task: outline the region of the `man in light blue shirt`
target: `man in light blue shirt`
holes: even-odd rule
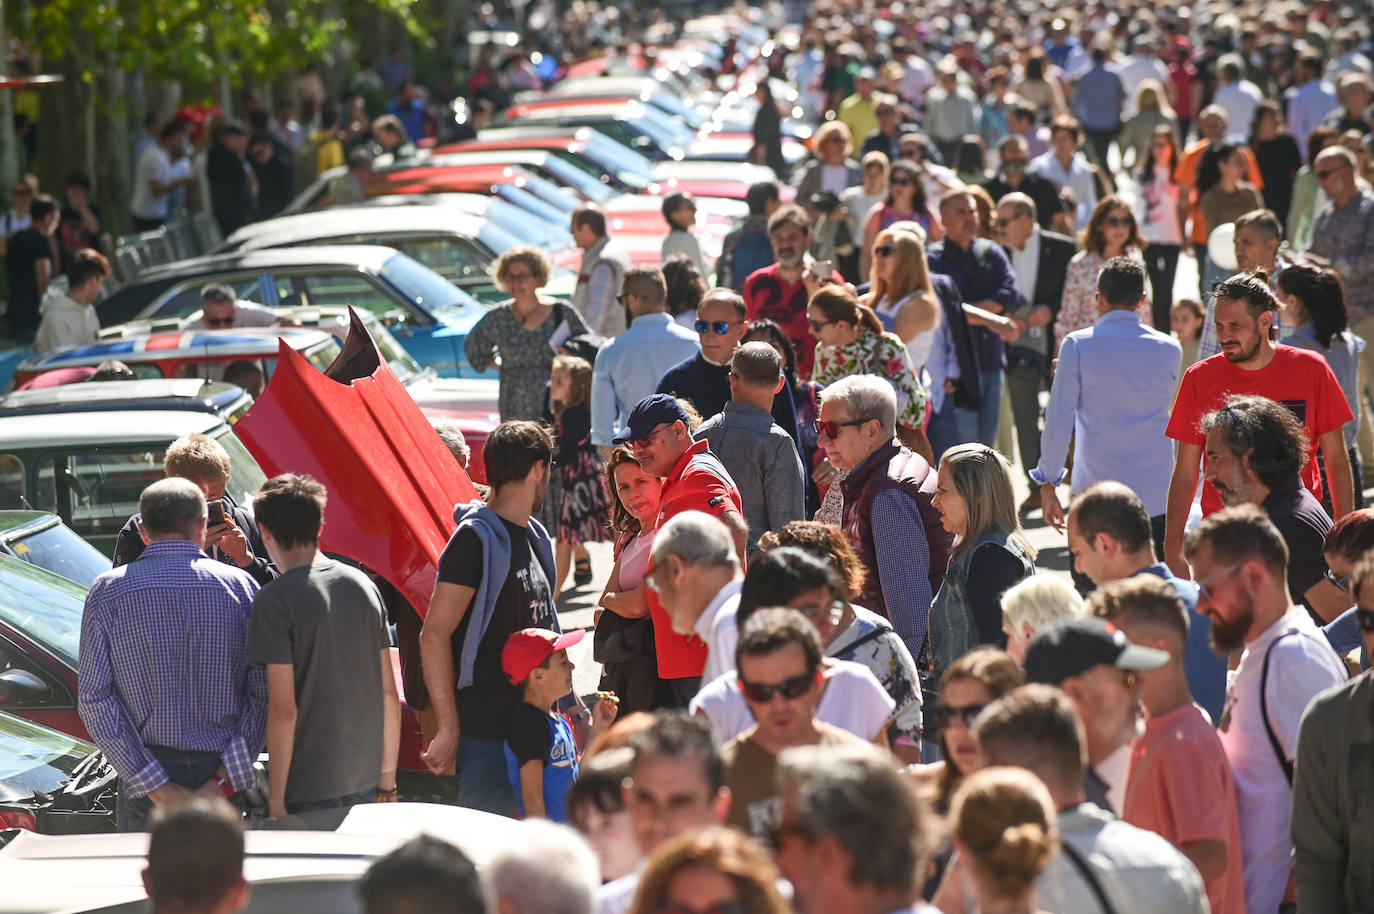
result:
[[[1097,180],[1093,169],[1084,155],[1078,151],[1083,139],[1083,129],[1073,117],[1056,118],[1051,127],[1051,150],[1031,160],[1027,171],[1048,178],[1061,188],[1070,190],[1076,203],[1075,227],[1078,231],[1086,228],[1097,203]]]
[[[626,271],[622,285],[621,301],[628,311],[631,323],[626,330],[601,349],[595,361],[591,395],[592,442],[608,458],[616,429],[625,422],[634,406],[641,400],[655,392],[661,378],[671,367],[696,355],[700,345],[696,334],[675,322],[665,311],[666,285],[659,267],[639,266]]]
[[[1173,461],[1173,443],[1164,435],[1181,367],[1181,347],[1175,339],[1140,323],[1135,310],[1146,292],[1144,267],[1127,257],[1108,260],[1099,277],[1097,299],[1099,318],[1095,326],[1070,333],[1062,344],[1045,417],[1040,463],[1029,474],[1041,488],[1044,519],[1058,530],[1063,528],[1064,516],[1054,487],[1063,480],[1070,439],[1076,434],[1072,491],[1076,494],[1099,480],[1119,480],[1138,494],[1150,515],[1156,543],[1163,543],[1163,525]]]

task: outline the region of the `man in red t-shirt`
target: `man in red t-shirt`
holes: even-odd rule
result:
[[[612,438],[615,444],[628,444],[646,475],[662,477],[661,508],[657,528],[678,513],[689,510],[702,511],[720,519],[730,529],[741,564],[745,560],[747,527],[743,518],[741,496],[726,469],[709,450],[707,441],[692,441],[687,414],[675,398],[665,394],[655,394],[639,402],[630,413],[626,427]],[[647,596],[653,625],[659,678],[668,681],[678,705],[685,708],[697,690],[707,654],[707,645],[697,636],[674,633],[669,619],[651,585]]]
[[[743,294],[746,303],[748,320],[771,317],[782,329],[794,346],[798,375],[802,379],[810,378],[817,340],[810,331],[807,316],[807,305],[811,291],[806,280],[806,256],[811,240],[811,222],[804,209],[794,204],[778,207],[768,221],[768,232],[777,262],[754,272],[746,279]],[[837,284],[845,281],[842,275],[832,269],[831,277]]]
[[[1219,284],[1215,302],[1215,321],[1222,352],[1193,365],[1184,375],[1165,434],[1179,443],[1166,507],[1165,560],[1178,577],[1190,576],[1182,555],[1184,528],[1198,482],[1205,438],[1199,426],[1203,416],[1224,407],[1228,395],[1249,394],[1267,397],[1291,409],[1304,426],[1309,440],[1318,443],[1332,489],[1331,500],[1336,520],[1353,508],[1353,477],[1341,430],[1353,416],[1333,372],[1319,353],[1270,342],[1269,331],[1277,304],[1263,276],[1242,272]],[[1304,484],[1319,500],[1323,492],[1315,448],[1300,473]],[[1205,516],[1223,507],[1217,493],[1209,482],[1203,488],[1202,509]]]

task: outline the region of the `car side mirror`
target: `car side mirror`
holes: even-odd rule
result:
[[[52,690],[48,684],[30,672],[22,669],[10,669],[0,674],[0,705],[15,706],[41,702],[51,698]]]

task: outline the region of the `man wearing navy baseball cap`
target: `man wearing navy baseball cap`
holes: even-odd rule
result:
[[[645,473],[663,478],[658,526],[682,511],[695,510],[717,517],[730,529],[740,562],[745,560],[747,528],[743,516],[741,495],[729,473],[711,452],[707,441],[694,441],[688,426],[689,417],[677,399],[665,394],[654,394],[640,401],[629,413],[627,424],[613,439],[615,445],[628,445]],[[676,703],[685,708],[696,692],[708,650],[698,637],[675,634],[650,582],[649,605],[654,627],[659,677],[670,681]]]
[[[1040,629],[1028,645],[1025,661],[1026,680],[1058,686],[1074,703],[1085,727],[1089,766],[1085,776],[1085,792],[1089,801],[1116,813],[1121,808],[1130,762],[1130,743],[1137,737],[1142,723],[1137,672],[1157,669],[1169,661],[1167,652],[1131,643],[1121,631],[1097,617],[1056,620]]]

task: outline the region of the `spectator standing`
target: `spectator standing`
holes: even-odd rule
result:
[[[879,126],[864,137],[859,152],[862,160],[866,163],[872,153],[879,152],[887,162],[895,161],[899,155],[900,138],[906,126],[902,121],[898,106],[900,102],[896,96],[879,94],[876,101],[875,112]]]
[[[1188,538],[1186,553],[1199,578],[1199,607],[1213,619],[1212,640],[1218,652],[1245,648],[1228,686],[1227,710],[1220,723],[1221,739],[1235,776],[1245,878],[1245,911],[1277,910],[1284,901],[1292,901],[1292,838],[1290,834],[1293,760],[1297,753],[1300,719],[1314,696],[1348,678],[1343,664],[1303,609],[1291,606],[1286,583],[1286,548],[1278,531],[1257,507],[1246,505],[1208,516]]]
[[[248,140],[247,151],[248,161],[256,177],[257,191],[255,215],[258,219],[269,219],[284,210],[295,195],[294,159],[290,149],[267,130],[255,124],[253,133]]]
[[[1165,837],[1189,858],[1206,882],[1211,911],[1223,914],[1244,910],[1244,883],[1234,777],[1213,724],[1193,702],[1185,674],[1183,658],[1189,630],[1189,612],[1170,583],[1151,576],[1140,576],[1116,582],[1095,591],[1089,600],[1090,611],[1120,629],[1134,643],[1168,653],[1170,660],[1158,669],[1139,672],[1141,701],[1147,715],[1144,731],[1131,747],[1129,773],[1121,816],[1122,820]]]
[[[1328,111],[1325,123],[1342,133],[1353,128],[1365,134],[1372,125],[1367,111],[1374,98],[1374,85],[1371,85],[1370,71],[1356,69],[1341,76],[1338,82],[1337,96],[1339,100],[1339,107]]]
[[[226,783],[236,792],[258,786],[253,764],[264,743],[267,691],[263,670],[246,664],[250,611],[259,586],[246,572],[209,559],[199,548],[206,534],[207,510],[204,494],[187,479],[166,479],[151,484],[140,496],[140,530],[149,545],[137,562],[100,575],[88,593],[81,628],[78,711],[93,740],[122,777],[115,822],[121,832],[143,831],[153,808],[186,799],[189,792],[217,793]],[[195,681],[186,680],[187,670],[195,670]]]
[[[876,240],[879,233],[899,222],[912,222],[919,226],[928,240],[938,240],[943,233],[938,219],[930,210],[920,170],[910,162],[899,160],[889,167],[887,194],[883,200],[870,206],[864,224],[863,235],[868,245],[860,251],[860,274],[871,279]]]
[[[1177,115],[1170,105],[1163,86],[1158,78],[1145,78],[1133,91],[1135,112],[1123,126],[1118,143],[1122,167],[1139,169],[1147,154],[1152,140],[1160,127],[1167,127],[1176,147],[1181,140]]]
[[[1072,584],[1060,575],[1035,575],[1024,579],[1003,593],[1000,602],[1003,618],[1003,630],[1006,635],[1006,654],[1019,665],[1024,663],[1026,649],[1035,632],[1055,619],[1076,617],[1084,615],[1084,601]]]
[[[249,886],[243,875],[244,847],[242,816],[221,798],[195,797],[155,815],[148,843],[148,864],[142,875],[152,914],[177,914],[181,912],[220,914],[242,910],[248,902]]]
[[[1144,267],[1143,251],[1146,245],[1132,209],[1121,197],[1113,195],[1104,198],[1097,204],[1083,234],[1082,250],[1074,256],[1066,271],[1061,307],[1054,324],[1055,344],[1057,351],[1070,333],[1093,326],[1099,314],[1098,282],[1105,265],[1115,258],[1126,257]],[[1148,295],[1143,295],[1134,308],[1140,321],[1147,325],[1152,324],[1152,306]]]
[[[1257,208],[1242,215],[1234,221],[1234,253],[1239,271],[1262,273],[1267,277],[1271,292],[1276,292],[1276,279],[1290,264],[1279,252],[1283,240],[1281,224],[1272,211]],[[1207,308],[1199,340],[1198,358],[1205,358],[1221,352],[1215,320],[1215,295],[1207,298]],[[1290,331],[1283,326],[1281,310],[1272,314],[1280,339]]]
[[[137,163],[130,209],[135,231],[142,232],[157,229],[170,219],[169,202],[174,191],[182,188],[191,189],[197,183],[186,158],[186,123],[172,119],[162,129],[157,143],[149,146],[143,153]]]
[[[246,660],[265,667],[268,693],[267,748],[275,775],[270,779],[269,814],[274,818],[318,809],[346,807],[375,800],[395,800],[401,711],[391,659],[386,612],[376,586],[365,573],[326,557],[318,548],[326,495],[324,487],[308,476],[286,474],[267,481],[257,494],[253,505],[268,554],[281,573],[254,597]]]
[[[804,519],[805,473],[793,438],[774,422],[770,410],[785,384],[781,358],[769,344],[762,342],[743,343],[733,355],[728,376],[732,397],[721,413],[703,422],[695,434],[696,440],[705,440],[741,489],[744,518],[748,528],[747,548],[752,556],[759,538],[765,531],[781,529],[787,522]]]
[[[629,318],[620,307],[623,281],[630,265],[623,255],[611,247],[604,213],[588,205],[577,208],[571,215],[571,233],[576,244],[582,251],[582,258],[572,302],[585,319],[591,330],[608,338],[614,337],[626,329]]]
[[[1338,104],[1334,87],[1323,77],[1323,62],[1320,56],[1307,52],[1299,58],[1297,70],[1298,81],[1296,86],[1289,91],[1287,99],[1287,122],[1293,138],[1299,146],[1305,146],[1312,131],[1321,124]]]
[[[83,249],[70,261],[67,271],[67,284],[64,289],[52,284],[44,295],[40,308],[41,318],[34,343],[36,351],[42,353],[64,346],[94,343],[98,340],[100,325],[94,306],[111,271],[109,262],[102,254],[90,249]]]
[[[396,97],[387,105],[386,112],[398,118],[404,126],[409,137],[416,139],[424,136],[424,125],[426,118],[426,110],[424,101],[412,77],[407,76],[399,85]]]
[[[697,309],[703,296],[708,290],[702,271],[687,255],[675,254],[665,260],[662,266],[667,293],[666,298],[666,310],[676,322],[689,329],[694,329]]]
[[[766,317],[775,321],[785,332],[792,344],[798,360],[797,372],[800,379],[810,380],[817,339],[808,330],[807,305],[811,290],[805,280],[805,274],[809,267],[807,254],[811,241],[811,222],[804,209],[791,203],[776,210],[768,220],[768,234],[777,262],[751,273],[744,284],[743,295],[750,321]],[[834,283],[844,283],[841,273],[832,270],[830,278]]]
[[[871,747],[816,746],[786,749],[778,760],[781,806],[777,821],[776,860],[793,888],[793,902],[799,914],[822,914],[842,911],[854,914],[887,914],[899,911],[914,914],[935,914],[916,894],[928,853],[931,812],[889,761]]]
[[[1025,137],[1017,133],[1011,133],[998,143],[999,167],[997,174],[983,185],[993,199],[1000,203],[1007,194],[1018,192],[1030,198],[1035,206],[1035,216],[1041,228],[1050,231],[1052,216],[1062,208],[1059,187],[1049,179],[1027,170],[1030,159],[1029,147]]]
[[[30,209],[34,198],[37,194],[36,181],[29,176],[20,176],[15,179],[11,191],[10,208],[0,215],[0,255],[5,254],[5,245],[13,235],[30,227],[33,222]]]
[[[1108,174],[1112,173],[1108,158],[1108,150],[1120,133],[1122,124],[1122,113],[1127,101],[1127,90],[1115,65],[1109,62],[1107,48],[1098,45],[1091,52],[1092,64],[1076,81],[1073,102],[1073,112],[1083,129],[1094,160]]]
[[[1136,157],[1137,167],[1135,174],[1136,194],[1135,215],[1145,247],[1143,254],[1150,281],[1153,327],[1163,332],[1169,328],[1178,261],[1184,240],[1184,228],[1180,206],[1181,188],[1173,177],[1180,149],[1174,137],[1174,129],[1162,124],[1153,129],[1143,154]]]
[[[1024,104],[1012,107],[1008,114],[1008,128],[1011,135],[1021,136],[1027,142],[1027,151],[1030,161],[1050,151],[1050,129],[1037,121],[1036,113],[1031,106]]]
[[[1370,731],[1371,673],[1367,672],[1348,683],[1322,692],[1311,702],[1301,718],[1294,775],[1292,832],[1295,851],[1298,912],[1356,911],[1374,891],[1368,868],[1361,863],[1374,840],[1369,823],[1356,814],[1368,803],[1369,787],[1358,757],[1374,738]],[[1367,557],[1357,565],[1351,578],[1351,595],[1357,602],[1355,613],[1365,650],[1374,653],[1374,592],[1374,563]]]
[[[755,94],[755,99],[760,103],[752,128],[753,148],[751,155],[759,156],[761,161],[772,169],[779,180],[784,180],[788,177],[789,167],[782,150],[782,117],[780,108],[772,93],[768,79],[760,79]]]
[[[30,207],[31,225],[9,237],[4,250],[9,294],[6,316],[17,343],[24,347],[34,342],[41,321],[40,312],[41,304],[56,273],[58,262],[52,239],[58,225],[59,212],[55,201],[46,195],[38,195]]]
[[[476,502],[455,508],[456,530],[440,558],[435,591],[419,638],[428,692],[438,719],[438,730],[423,753],[427,765],[436,772],[449,771],[457,758],[460,805],[513,816],[516,801],[506,771],[504,749],[505,728],[519,701],[501,666],[501,653],[511,632],[537,627],[560,632],[551,583],[555,573],[552,545],[545,529],[533,516],[541,506],[551,473],[553,440],[544,426],[528,421],[505,422],[490,434],[482,452],[492,492],[486,504]]]
[[[699,351],[667,370],[659,381],[656,392],[684,399],[690,402],[704,419],[709,419],[721,413],[730,398],[730,361],[735,350],[750,326],[743,297],[729,289],[718,288],[707,291],[697,308],[691,329],[696,331],[700,347]]]
[[[1200,206],[1201,195],[1209,186],[1202,183],[1201,163],[1208,149],[1215,143],[1220,143],[1228,138],[1228,115],[1224,109],[1216,105],[1209,105],[1200,111],[1197,121],[1199,139],[1185,150],[1175,169],[1174,179],[1180,187],[1181,207],[1186,205],[1188,210],[1187,218],[1191,224],[1190,238],[1199,266],[1205,261],[1209,229]],[[1263,178],[1253,154],[1247,146],[1241,146],[1241,155],[1246,159],[1245,178],[1254,187],[1263,189]],[[1200,296],[1204,296],[1210,290],[1201,284],[1200,275]]]
[[[782,357],[783,373],[787,383],[774,401],[774,421],[793,435],[802,459],[803,468],[808,471],[806,501],[808,515],[813,515],[822,504],[817,483],[830,478],[831,471],[818,444],[815,421],[818,415],[821,386],[813,381],[798,380],[796,368],[796,356],[790,340],[775,321],[765,318],[752,322],[743,339],[747,342],[760,341],[768,343]],[[790,424],[783,421],[789,408],[793,418]]]
[[[555,517],[556,563],[555,599],[562,590],[570,565],[574,565],[574,584],[580,587],[590,583],[592,575],[586,543],[605,541],[605,519],[609,507],[602,465],[597,449],[590,441],[591,427],[589,403],[593,374],[592,364],[576,356],[561,353],[553,360],[549,391],[550,406],[555,425],[559,484]]]
[[[884,248],[875,261],[870,292],[860,300],[875,313],[885,330],[893,333],[905,344],[913,372],[922,390],[926,390],[930,380],[924,369],[936,340],[938,326],[941,321],[939,301],[935,296],[924,243],[919,233],[901,228],[887,228],[877,235],[874,248]]]
[[[1204,154],[1198,172],[1199,207],[1208,236],[1224,225],[1231,224],[1245,214],[1264,207],[1264,200],[1258,188],[1245,181],[1246,159],[1242,151],[1246,147],[1227,141],[1212,144]],[[1203,284],[1208,288],[1223,275],[1224,269],[1213,261],[1209,252],[1201,267]]]
[[[706,645],[707,654],[701,677],[704,684],[734,668],[734,654],[738,639],[736,614],[743,577],[729,529],[714,518],[699,511],[684,511],[670,519],[655,533],[651,572],[646,576],[673,631],[682,636],[699,639]]]
[[[1225,113],[1230,129],[1225,138],[1233,142],[1243,142],[1245,125],[1249,125],[1255,109],[1264,98],[1264,94],[1253,82],[1243,77],[1241,60],[1229,55],[1222,59],[1217,69],[1218,83],[1212,102]]]
[[[1210,637],[1211,621],[1197,610],[1198,592],[1196,583],[1176,577],[1165,564],[1157,559],[1151,520],[1140,497],[1126,485],[1113,481],[1097,482],[1077,496],[1068,519],[1068,544],[1076,574],[1098,587],[1120,580],[1145,575],[1153,575],[1171,585],[1188,610],[1189,620],[1187,643],[1183,659],[1184,671],[1192,698],[1206,712],[1213,724],[1221,719],[1225,696],[1227,662],[1213,652]]]
[[[501,421],[542,419],[548,410],[547,384],[550,380],[556,348],[568,339],[589,332],[581,313],[558,300],[538,293],[548,281],[553,266],[549,257],[538,247],[521,245],[507,250],[497,259],[494,269],[495,281],[512,296],[509,300],[488,310],[468,333],[464,341],[465,354],[475,370],[482,372],[499,361],[500,370],[498,396]]]
[[[989,768],[973,774],[957,789],[950,814],[954,845],[971,876],[971,891],[978,910],[1037,910],[1034,901],[1036,882],[1056,849],[1057,818],[1053,803],[1044,785],[1026,770],[1009,768]]]
[[[837,109],[837,120],[848,129],[849,137],[865,137],[880,126],[876,111],[879,98],[875,96],[877,73],[872,67],[864,66],[857,71],[854,80],[854,93],[841,101]],[[850,139],[850,149],[852,149],[852,139]]]
[[[661,251],[664,262],[676,254],[684,255],[690,258],[704,276],[707,270],[699,242],[690,230],[695,225],[697,209],[694,198],[689,194],[675,191],[664,198],[662,209],[663,216],[668,225],[669,231],[663,242]]]
[[[769,181],[752,184],[746,192],[745,202],[750,212],[743,222],[727,234],[722,244],[722,253],[716,265],[716,284],[720,287],[728,287],[739,293],[743,293],[746,281],[755,271],[767,267],[773,260],[773,248],[770,240],[769,221],[773,213],[780,205],[780,196],[777,183]]]
[[[1096,174],[1086,157],[1079,151],[1083,140],[1083,129],[1075,118],[1064,116],[1053,121],[1050,130],[1050,150],[1032,159],[1028,167],[1029,172],[1045,177],[1070,194],[1076,206],[1074,214],[1074,226],[1076,230],[1084,230],[1096,208],[1099,194]]]
[[[859,164],[853,157],[853,134],[850,128],[843,120],[826,122],[819,128],[815,136],[815,145],[818,158],[803,171],[797,185],[797,200],[804,202],[809,200],[817,193],[829,191],[838,197],[845,189],[863,183],[863,176]]]
[[[601,349],[594,365],[591,397],[592,441],[606,454],[618,429],[626,423],[634,406],[651,393],[668,370],[699,351],[697,336],[665,314],[666,286],[662,274],[656,267],[637,266],[625,273],[623,301],[632,321],[629,328]]]
[[[597,858],[585,841],[569,826],[547,821],[523,822],[517,832],[518,838],[500,845],[491,856],[486,868],[486,876],[496,911],[511,914],[593,914],[600,882]]]
[[[1062,66],[1064,62],[1051,63],[1038,49],[1032,49],[1026,57],[1021,76],[1012,89],[1024,102],[1032,123],[1051,120],[1066,113],[1067,107],[1057,66]]]
[[[65,205],[61,208],[57,233],[58,250],[64,271],[72,266],[78,252],[88,249],[111,250],[109,236],[104,231],[103,217],[101,207],[90,200],[92,185],[89,175],[81,172],[73,172],[67,176],[65,188]]]
[[[740,688],[757,723],[721,748],[721,757],[725,767],[725,782],[734,797],[728,823],[756,836],[771,835],[780,823],[781,803],[775,776],[779,754],[792,747],[861,745],[866,741],[814,718],[821,694],[822,644],[813,626],[794,610],[762,609],[752,615],[741,629],[737,657]]]
[[[953,163],[957,147],[963,136],[977,132],[980,114],[977,96],[972,90],[961,84],[959,64],[952,57],[946,56],[940,60],[936,68],[936,85],[926,92],[924,129],[938,149],[943,163]]]
[[[1339,145],[1318,152],[1313,161],[1313,175],[1329,200],[1317,210],[1308,250],[1330,262],[1340,278],[1353,332],[1367,341],[1374,339],[1374,192],[1357,182],[1355,155]],[[1374,375],[1374,352],[1367,348],[1361,359],[1361,368],[1367,384]]]
[[[221,232],[227,238],[238,229],[252,221],[254,214],[254,181],[251,168],[246,162],[248,135],[243,123],[231,120],[218,125],[212,132],[212,143],[206,155],[206,173],[210,199],[210,209]]]
[[[325,193],[325,199],[330,206],[362,202],[366,199],[367,182],[373,173],[374,153],[365,146],[359,146],[349,151],[346,162],[347,166],[346,171],[331,178]]]
[[[867,215],[873,207],[884,200],[888,196],[889,160],[886,153],[874,151],[864,154],[861,164],[862,182],[845,189],[840,195],[840,202],[845,208],[847,221],[851,237],[861,252],[870,249],[872,240],[866,233]]]
[[[746,911],[750,914],[790,914],[791,908],[778,889],[780,879],[776,865],[760,843],[734,829],[711,827],[675,838],[657,853],[643,873],[631,912],[635,914],[656,914],[663,911]]]
[[[955,538],[948,569],[931,608],[926,647],[937,673],[944,670],[963,655],[982,643],[1005,647],[1000,597],[1008,588],[1034,573],[1035,550],[1022,534],[1015,504],[1009,467],[999,453],[981,444],[966,444],[947,450],[941,459],[933,507],[939,512],[944,530]]]
[[[430,835],[420,835],[375,861],[359,880],[358,891],[366,914],[404,914],[417,910],[442,914],[487,914],[486,891],[479,872],[471,860],[459,849]]]
[[[1304,162],[1299,144],[1294,137],[1284,126],[1278,105],[1267,99],[1256,108],[1249,142],[1249,146],[1259,164],[1263,182],[1262,194],[1265,207],[1274,212],[1281,225],[1287,222],[1297,173]]]
[[[1215,304],[1216,322],[1223,352],[1193,365],[1185,374],[1165,434],[1179,443],[1169,487],[1164,557],[1176,574],[1187,576],[1180,554],[1184,522],[1196,490],[1205,437],[1197,426],[1202,416],[1221,408],[1231,394],[1257,394],[1294,407],[1300,404],[1308,442],[1316,441],[1330,474],[1335,520],[1352,510],[1353,489],[1342,429],[1352,416],[1334,374],[1319,354],[1271,343],[1268,335],[1275,303],[1266,281],[1253,274],[1238,274],[1218,286]],[[1301,471],[1304,485],[1318,498],[1322,491],[1314,450]],[[1205,516],[1222,506],[1214,487],[1204,483],[1201,507]]]
[[[937,485],[937,473],[923,458],[895,442],[896,397],[886,380],[863,375],[844,378],[822,391],[817,439],[834,467],[849,474],[843,481],[843,530],[862,560],[868,577],[859,603],[889,619],[914,657],[925,641],[931,602],[943,580],[953,540],[932,503]]]

